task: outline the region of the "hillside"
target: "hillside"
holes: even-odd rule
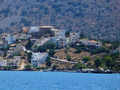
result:
[[[41,25],[53,25],[61,29],[77,31],[82,31],[87,37],[97,39],[113,40],[118,40],[120,41],[120,1],[118,0],[1,0],[0,7],[0,32],[6,31],[10,32],[11,31],[21,30],[22,25],[23,26],[27,26],[36,25],[34,26]]]

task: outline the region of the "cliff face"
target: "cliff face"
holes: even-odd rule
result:
[[[120,0],[1,0],[0,3],[0,32],[3,31],[10,31],[21,30],[19,29],[23,26],[27,26],[36,25],[34,26],[41,25],[53,25],[59,28],[67,30],[82,31],[87,37],[100,39],[111,40],[120,40]]]

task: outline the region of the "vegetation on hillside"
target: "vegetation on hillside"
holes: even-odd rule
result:
[[[119,0],[74,0],[29,0],[2,0],[0,6],[1,10],[0,11],[1,18],[0,16],[0,32],[8,31],[9,32],[18,30],[19,32],[21,29],[21,27],[25,26],[29,26],[48,25],[53,25],[59,28],[61,28],[67,30],[79,31],[82,33],[83,37],[86,36],[89,38],[99,39],[103,40],[114,41],[114,40],[118,41],[120,40],[119,13],[120,7],[119,9],[120,3],[119,5]]]

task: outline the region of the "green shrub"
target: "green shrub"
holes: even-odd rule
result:
[[[47,57],[46,64],[47,66],[51,66],[52,62],[51,64],[51,60],[50,57]]]
[[[90,57],[88,56],[84,56],[82,60],[85,64],[86,63],[90,60]]]
[[[71,61],[71,57],[72,56],[68,55],[66,57],[68,61]]]
[[[101,66],[102,63],[100,58],[96,58],[96,60],[94,62],[96,68],[99,68],[97,67]]]
[[[54,56],[55,52],[55,50],[54,49],[50,49],[49,52],[49,54],[52,58]]]
[[[74,65],[73,68],[73,69],[77,69],[76,70],[85,68],[85,65],[80,63],[78,63]]]
[[[30,65],[26,65],[25,68],[25,70],[31,70],[32,68],[32,66]]]

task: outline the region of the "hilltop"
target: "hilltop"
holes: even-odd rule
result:
[[[58,28],[66,30],[77,31],[84,33],[84,35],[88,37],[88,38],[99,39],[110,40],[108,41],[120,40],[120,22],[119,24],[120,18],[119,14],[120,8],[119,9],[120,3],[120,1],[118,0],[1,0],[0,7],[0,32],[4,32],[5,31],[9,32],[14,31],[20,31],[22,26],[31,26],[46,25],[50,25],[55,26]]]

